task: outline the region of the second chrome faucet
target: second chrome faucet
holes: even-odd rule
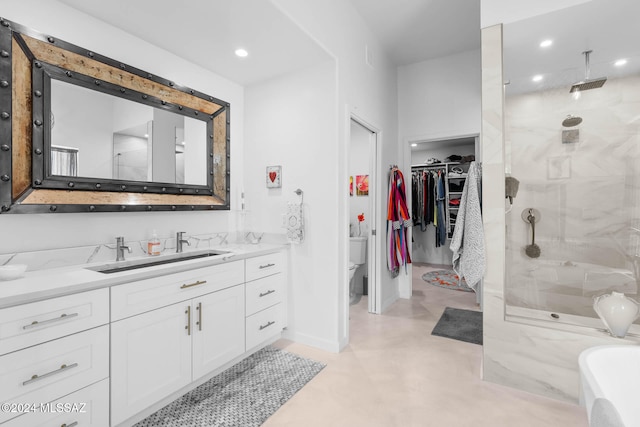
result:
[[[124,261],[125,259],[124,252],[125,248],[129,253],[133,252],[129,246],[124,245],[124,237],[116,237],[116,261]]]
[[[188,239],[184,239],[184,233],[186,232],[177,232],[176,237],[176,252],[179,253],[183,252],[183,243],[186,243],[189,247],[190,245],[190,241],[189,243]]]

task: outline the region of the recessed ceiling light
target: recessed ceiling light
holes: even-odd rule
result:
[[[413,143],[412,142],[411,147],[417,147],[417,143]]]
[[[144,137],[147,138],[150,136],[148,134],[144,134]]]
[[[235,50],[235,55],[239,57],[243,58],[248,56],[248,51],[242,48],[239,48]]]
[[[550,46],[554,43],[553,42],[551,39],[547,39],[547,40],[542,41],[539,46],[542,48],[545,48]]]
[[[615,66],[620,67],[626,65],[628,61],[625,59],[619,59],[621,60],[617,60],[614,64]]]
[[[543,80],[543,76],[541,75],[535,75],[532,79],[533,82],[539,82]]]

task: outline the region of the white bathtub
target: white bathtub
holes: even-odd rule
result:
[[[581,395],[580,400],[586,409],[591,422],[591,412],[595,399],[602,398],[609,400],[617,410],[620,417],[626,427],[640,426],[640,345],[610,345],[593,347],[582,352],[579,357],[579,363],[581,383]]]

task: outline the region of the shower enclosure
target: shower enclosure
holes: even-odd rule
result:
[[[505,173],[519,181],[519,190],[512,203],[505,199],[506,244],[505,317],[509,320],[524,322],[533,319],[600,329],[605,328],[593,309],[593,297],[614,291],[621,292],[634,299],[640,299],[640,43],[640,28],[635,21],[640,14],[640,2],[633,0],[595,0],[575,6],[506,25],[503,30],[505,92]],[[532,228],[530,213],[535,209],[535,241],[540,253],[531,250]],[[640,326],[632,325],[631,333],[640,333]]]

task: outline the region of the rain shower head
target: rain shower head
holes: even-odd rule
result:
[[[582,52],[585,56],[585,79],[582,81],[573,84],[570,89],[570,93],[582,91],[599,88],[603,86],[607,79],[606,77],[602,77],[594,79],[589,79],[590,69],[589,57],[592,52],[591,50]]]
[[[579,125],[582,121],[583,120],[581,117],[570,115],[569,115],[562,121],[562,126],[567,127],[571,127]]]

